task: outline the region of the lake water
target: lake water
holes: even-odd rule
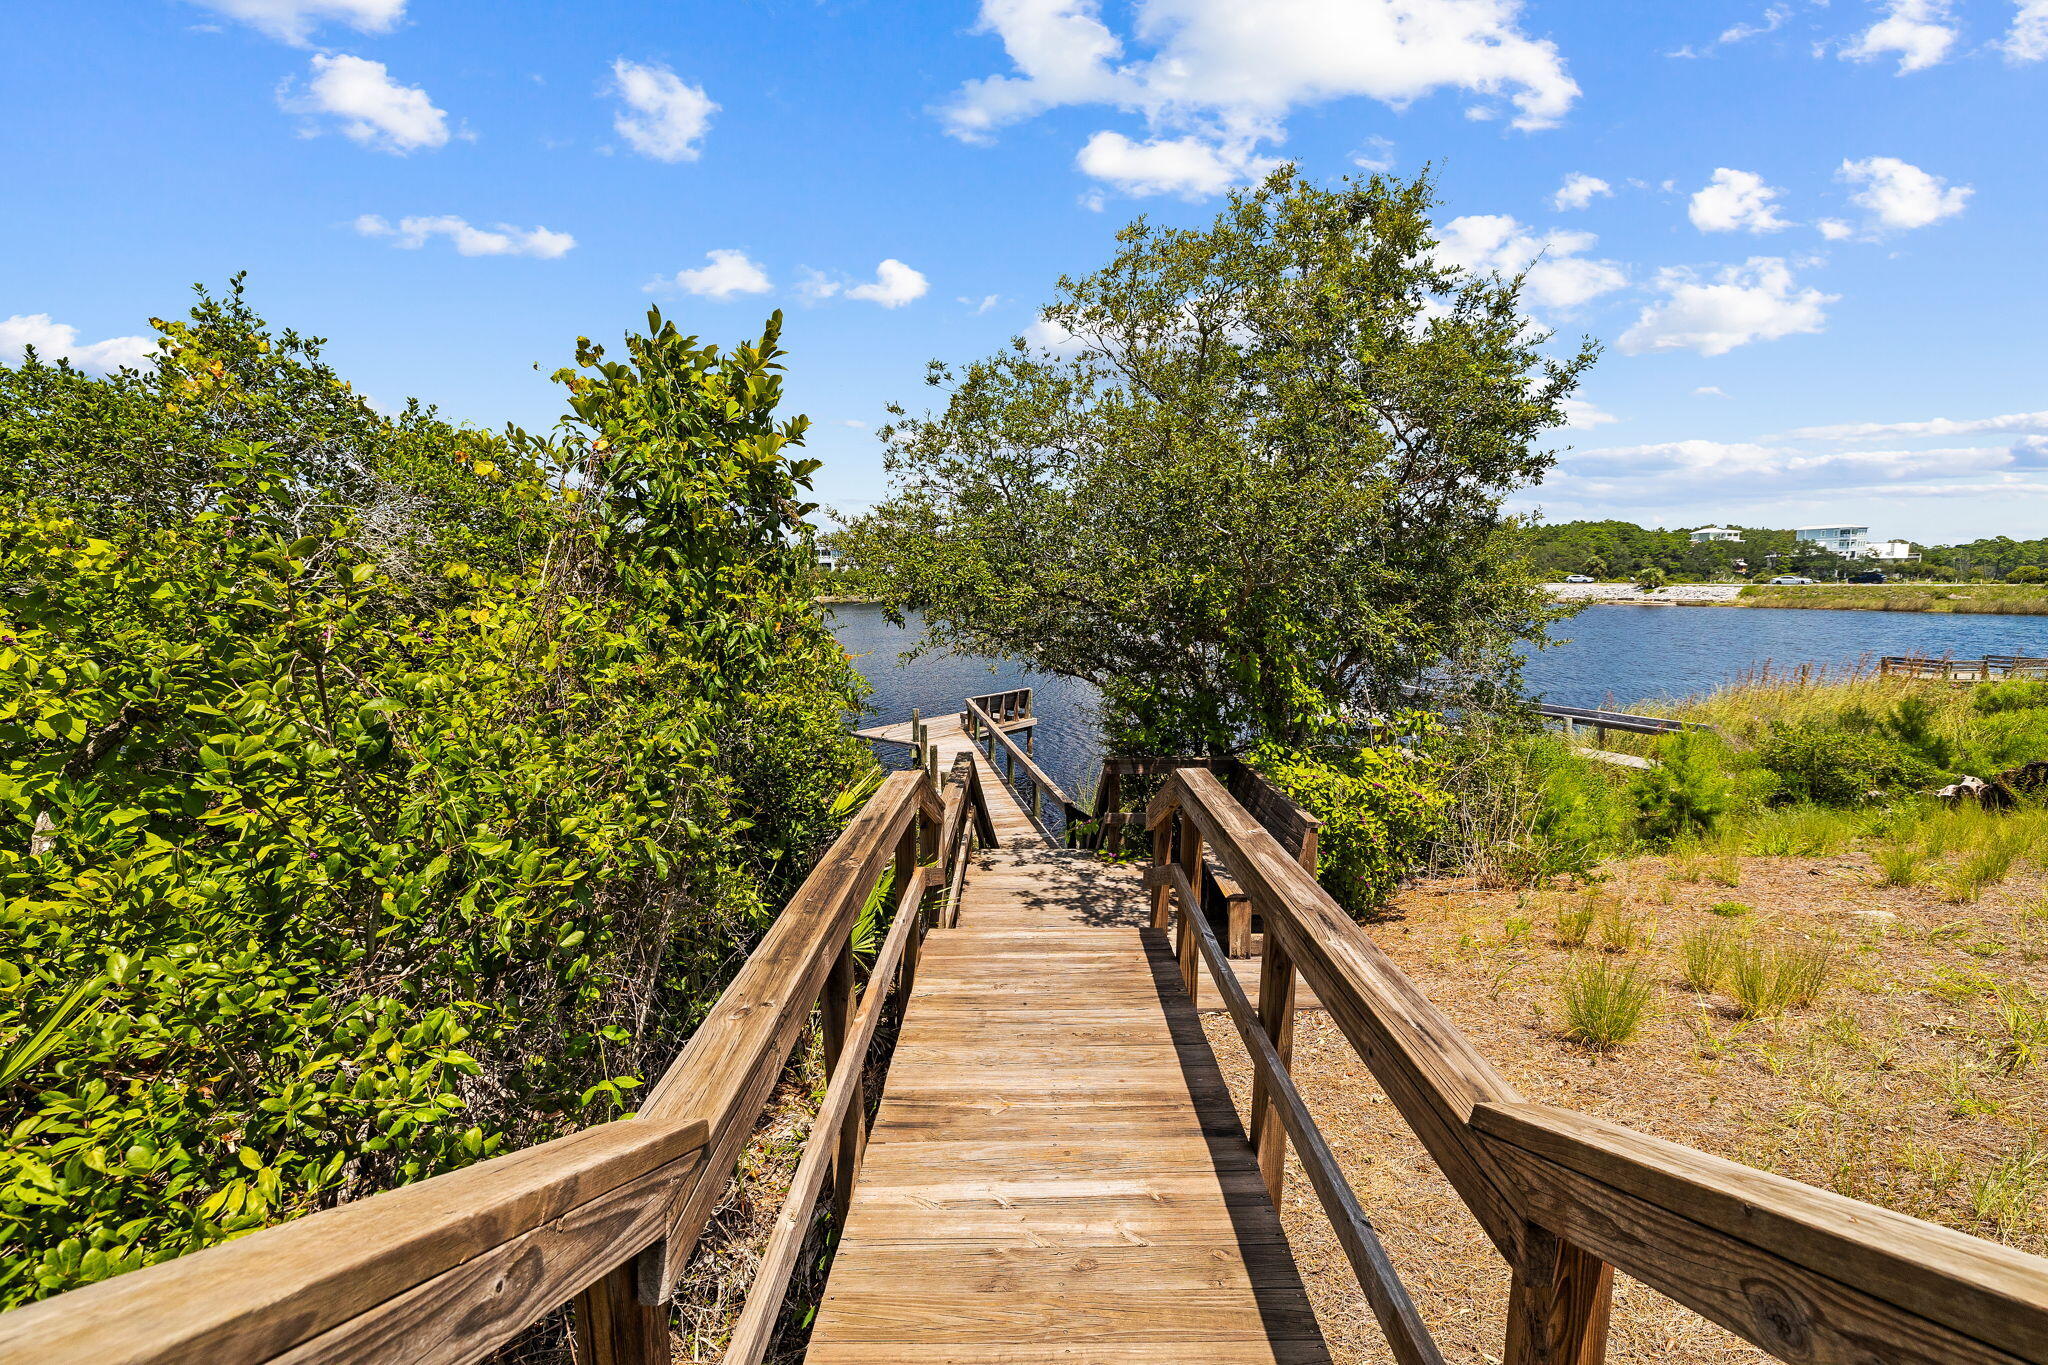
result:
[[[1765,666],[1783,670],[1809,664],[1843,668],[1886,653],[1971,658],[1993,653],[2048,656],[2048,617],[1691,607],[1590,606],[1552,629],[1556,645],[1532,653],[1524,674],[1529,691],[1553,703],[1584,706],[1615,705],[1702,693]],[[1035,713],[1044,719],[1036,743],[1036,758],[1069,792],[1086,801],[1099,763],[1093,688],[1072,680],[1035,674],[1017,663],[937,654],[904,666],[898,657],[922,636],[918,622],[893,628],[875,606],[842,603],[831,609],[835,632],[873,688],[871,724],[904,720],[915,707],[927,715],[957,710],[965,696],[1033,686]]]

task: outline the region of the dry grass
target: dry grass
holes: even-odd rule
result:
[[[1658,858],[1613,866],[1584,925],[1592,947],[1610,899],[1644,922],[1654,911],[1666,938],[1623,956],[1588,956],[1543,934],[1509,940],[1499,929],[1512,916],[1559,924],[1589,909],[1581,894],[1519,895],[1445,878],[1411,888],[1372,935],[1512,1082],[1531,1098],[1575,1108],[1854,1197],[2048,1255],[2048,1085],[2048,880],[2028,854],[1960,914],[1934,887],[1887,885],[1867,852],[1818,857],[1742,857],[1739,872],[1748,914],[1716,918],[1717,887],[1665,880]],[[1297,1024],[1295,1075],[1449,1360],[1473,1365],[1500,1358],[1507,1275],[1498,1256],[1326,1014],[1304,1013]],[[1337,1361],[1390,1359],[1297,1165],[1290,1165],[1284,1220]],[[1816,998],[1770,1019],[1745,1019],[1733,997],[1682,985],[1698,935],[1716,933],[1787,962],[1827,957]],[[1764,1361],[1762,1353],[1650,1290],[1618,1280],[1611,1359],[1695,1365]],[[1653,997],[1649,1015],[1627,1046],[1600,1053],[1568,1041],[1555,984],[1578,963],[1643,969]],[[1243,1104],[1249,1072],[1230,1024],[1209,1015],[1211,1041]]]

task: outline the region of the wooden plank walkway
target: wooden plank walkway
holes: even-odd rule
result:
[[[907,1361],[1014,1365],[1055,1361],[1274,1363],[1305,1365],[1329,1360],[1282,1231],[1164,934],[1142,926],[1147,902],[1139,869],[1023,842],[978,854],[967,878],[959,927],[930,933],[806,1359],[821,1365]]]
[[[1000,846],[1005,849],[1029,847],[1052,848],[996,765],[992,763],[963,728],[958,712],[933,716],[927,724],[927,740],[938,753],[938,770],[941,775],[949,773],[957,754],[973,753],[980,777],[984,799]],[[859,738],[908,746],[912,742],[910,723],[901,723],[855,732]],[[1025,719],[1003,723],[1002,729],[1012,732],[1030,727],[1035,722]]]

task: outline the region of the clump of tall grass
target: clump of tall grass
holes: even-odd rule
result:
[[[1710,925],[1687,933],[1680,940],[1681,979],[1688,988],[1701,993],[1710,993],[1718,987],[1726,969],[1730,953],[1731,941],[1728,932],[1720,925]]]
[[[1872,852],[1880,875],[1880,885],[1903,887],[1915,886],[1928,878],[1928,855],[1922,848],[1911,842],[1890,842],[1879,846]]]
[[[1610,1050],[1624,1044],[1636,1035],[1648,1014],[1654,991],[1652,984],[1636,964],[1620,964],[1604,958],[1578,958],[1562,978],[1558,996],[1567,1037],[1595,1050]]]
[[[1744,1017],[1756,1019],[1777,1017],[1791,1008],[1809,1005],[1825,991],[1835,971],[1836,957],[1832,944],[1812,943],[1779,948],[1753,943],[1736,947],[1730,954],[1728,973],[1729,990]]]
[[[1617,898],[1609,898],[1602,903],[1596,920],[1600,946],[1604,952],[1625,953],[1646,946],[1652,937],[1652,927],[1625,902]]]
[[[2015,984],[1998,988],[1992,998],[2003,1036],[1994,1041],[1992,1051],[1996,1060],[2011,1071],[2025,1070],[2048,1059],[2048,1001],[2030,987]]]
[[[2010,831],[1996,831],[1981,839],[1957,861],[1943,871],[1941,878],[1944,898],[1954,903],[1969,903],[1980,899],[1985,889],[2000,884],[2008,878],[2023,847],[2022,839]]]
[[[1747,828],[1745,844],[1748,852],[1760,856],[1833,856],[1848,849],[1864,827],[1856,813],[1807,804],[1765,811]]]
[[[1596,909],[1592,906],[1583,903],[1560,909],[1557,916],[1556,940],[1560,947],[1575,949],[1583,947],[1587,940],[1596,916]]]

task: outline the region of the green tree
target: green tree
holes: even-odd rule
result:
[[[885,428],[895,495],[849,529],[853,557],[880,578],[893,608],[923,612],[933,644],[1023,659],[1041,670],[1086,679],[1102,690],[1111,742],[1140,749],[1232,750],[1260,737],[1295,746],[1366,708],[1391,711],[1411,687],[1438,678],[1465,705],[1499,702],[1515,691],[1515,641],[1533,635],[1546,614],[1516,550],[1503,496],[1538,479],[1553,457],[1537,445],[1596,353],[1590,341],[1555,359],[1518,309],[1520,281],[1466,274],[1433,259],[1430,182],[1374,178],[1325,189],[1286,168],[1233,199],[1210,226],[1183,231],[1139,219],[1120,232],[1115,259],[1092,275],[1062,280],[1042,320],[1072,342],[1044,349],[1022,341],[958,371],[934,364],[943,406]]]
[[[51,1294],[616,1113],[679,1046],[798,871],[833,830],[835,795],[874,763],[841,723],[858,681],[809,598],[801,419],[780,420],[779,318],[758,343],[724,351],[682,336],[655,314],[618,363],[581,344],[569,420],[555,440],[457,430],[415,407],[386,419],[318,363],[316,344],[272,337],[235,293],[171,324],[149,369],[100,381],[63,366],[0,367],[0,393],[36,396],[39,406],[4,408],[7,454],[79,475],[42,483],[13,467],[0,505],[0,1133],[0,1305]],[[94,474],[102,454],[143,467],[138,448],[161,456],[134,486]]]

